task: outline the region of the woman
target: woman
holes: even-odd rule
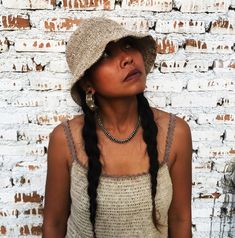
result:
[[[48,169],[46,187],[43,229],[43,238],[76,237],[95,237],[99,238],[112,237],[187,238],[191,237],[191,158],[192,150],[190,130],[185,121],[171,114],[150,107],[143,93],[146,82],[146,77],[153,65],[156,56],[155,41],[151,36],[128,31],[114,21],[103,18],[90,18],[82,21],[77,29],[72,35],[67,45],[66,54],[68,65],[74,77],[71,89],[72,98],[83,108],[83,115],[78,116],[57,126],[51,134],[48,151]]]

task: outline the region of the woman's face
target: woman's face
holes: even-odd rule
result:
[[[145,87],[146,79],[146,75],[143,57],[139,49],[137,49],[133,43],[131,38],[124,38],[116,42],[110,42],[106,47],[101,57],[95,65],[91,68],[89,76],[89,81],[92,87],[96,94],[97,98],[101,97],[109,99],[114,98],[122,98],[132,96],[144,91]],[[130,77],[127,77],[129,73]]]

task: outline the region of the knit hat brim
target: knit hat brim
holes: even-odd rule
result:
[[[133,38],[141,52],[143,56],[146,72],[147,75],[153,66],[156,56],[156,43],[152,36],[147,34],[138,33],[130,31],[124,28],[116,22],[109,19],[99,18],[90,18],[92,19],[87,19],[80,23],[80,25],[77,30],[73,33],[67,45],[66,52],[66,59],[69,67],[73,75],[73,78],[71,88],[71,95],[74,101],[80,105],[80,99],[76,89],[76,83],[81,79],[84,74],[84,72],[88,69],[98,61],[102,55],[108,43],[113,41],[115,42],[123,38],[128,37]]]

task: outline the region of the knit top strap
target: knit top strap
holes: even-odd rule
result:
[[[74,142],[72,135],[71,129],[70,128],[69,121],[67,120],[62,123],[63,125],[66,137],[68,146],[69,146],[69,150],[72,158],[72,162],[73,161],[77,159],[77,153]]]
[[[170,112],[168,127],[167,135],[166,140],[165,152],[164,157],[163,163],[168,163],[169,158],[170,154],[171,145],[173,140],[174,131],[176,122],[176,115],[175,115],[171,113]]]

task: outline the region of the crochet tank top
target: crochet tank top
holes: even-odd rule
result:
[[[170,114],[169,124],[167,133],[164,160],[159,169],[157,177],[157,192],[155,200],[156,206],[156,213],[159,225],[159,230],[156,229],[152,221],[151,178],[150,173],[144,173],[136,175],[120,176],[114,176],[101,174],[99,185],[97,191],[97,199],[98,205],[96,217],[96,224],[95,226],[97,238],[149,238],[168,238],[168,211],[172,198],[172,185],[167,163],[168,161],[175,123],[175,115]],[[67,229],[66,238],[93,238],[92,227],[89,218],[89,197],[87,193],[87,168],[77,159],[82,156],[80,152],[76,151],[68,120],[63,123],[72,159],[70,192],[71,198],[71,208],[69,217],[67,223]]]

